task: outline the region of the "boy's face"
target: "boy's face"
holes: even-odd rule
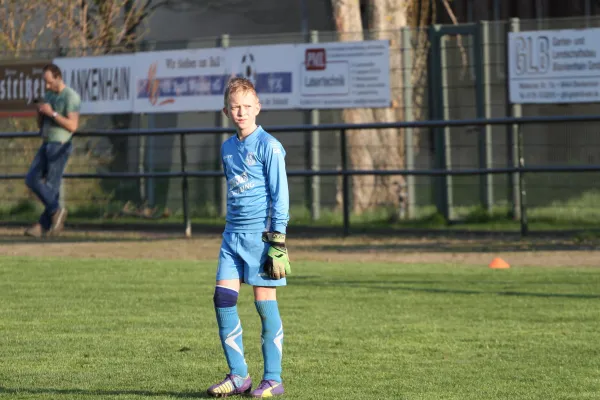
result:
[[[228,106],[222,110],[234,124],[241,134],[251,134],[256,128],[256,118],[260,111],[261,107],[260,103],[256,95],[251,91],[238,91],[229,95]]]

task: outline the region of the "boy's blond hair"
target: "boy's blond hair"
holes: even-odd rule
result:
[[[224,106],[228,108],[229,102],[229,97],[233,94],[239,92],[245,93],[249,92],[253,93],[258,100],[258,96],[255,88],[252,82],[248,79],[239,77],[231,78],[228,83],[224,93]]]

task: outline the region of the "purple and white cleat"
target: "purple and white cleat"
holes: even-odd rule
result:
[[[225,379],[219,383],[212,386],[207,390],[208,395],[215,397],[225,397],[234,395],[238,395],[247,394],[251,392],[252,381],[249,375],[244,378],[238,375],[227,374]]]
[[[251,392],[251,396],[255,398],[264,398],[278,396],[284,394],[284,388],[282,383],[272,380],[262,380],[257,388]]]

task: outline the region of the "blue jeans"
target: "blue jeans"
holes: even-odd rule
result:
[[[52,224],[52,216],[59,208],[59,204],[60,186],[62,181],[62,177],[70,155],[72,151],[72,144],[70,141],[65,143],[53,142],[46,142],[41,145],[30,167],[25,180],[26,185],[34,192],[44,205],[45,209],[40,218],[39,221],[44,230],[49,230]]]

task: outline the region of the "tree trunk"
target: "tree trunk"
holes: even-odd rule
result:
[[[404,105],[403,93],[401,35],[400,28],[407,25],[407,0],[369,0],[369,25],[373,31],[373,39],[390,40],[390,82],[392,89],[392,107],[380,109],[345,109],[342,114],[345,123],[387,122],[403,121],[404,117],[403,109]],[[405,155],[403,132],[397,129],[385,129],[387,130],[348,131],[349,158],[353,169],[401,169],[405,167]],[[358,214],[378,206],[398,207],[406,196],[405,181],[403,176],[354,176],[352,180],[352,211]],[[341,41],[364,39],[360,7],[360,0],[332,0],[335,23]]]
[[[340,41],[364,40],[359,0],[332,0],[333,12],[335,22]],[[374,169],[375,161],[373,154],[375,149],[379,148],[379,138],[374,130],[364,130],[360,131],[350,130],[347,134],[348,153],[352,169]],[[375,176],[352,176],[352,208],[354,212],[359,214],[371,207],[375,186]],[[373,111],[369,109],[356,109],[343,109],[342,116],[344,122],[354,124],[373,122]],[[342,197],[338,195],[338,200]]]
[[[373,32],[373,38],[379,40],[390,40],[390,84],[392,92],[392,108],[373,109],[375,121],[380,122],[395,122],[404,120],[404,97],[403,66],[402,62],[403,52],[401,37],[401,29],[407,25],[407,0],[370,0],[370,6],[369,25]],[[382,145],[377,156],[376,169],[405,169],[404,130],[396,129],[386,129],[378,131],[379,141]],[[405,206],[406,192],[406,185],[404,177],[399,175],[392,176],[380,176],[376,178],[375,198],[379,205],[384,205],[396,209],[400,206]]]

